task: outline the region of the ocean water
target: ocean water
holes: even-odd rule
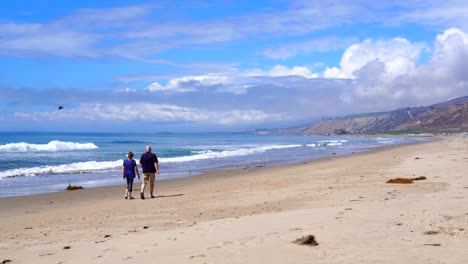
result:
[[[159,160],[161,175],[160,180],[196,176],[207,170],[227,168],[241,168],[259,166],[268,166],[291,163],[296,163],[332,155],[344,155],[367,150],[376,147],[416,142],[426,140],[425,138],[408,137],[320,136],[280,136],[233,133],[145,134],[95,133],[55,133],[21,132],[0,132],[0,197],[16,196],[63,191],[69,184],[82,186],[86,188],[124,184],[121,174],[122,163],[128,150],[134,152],[137,163],[147,144],[151,145]]]

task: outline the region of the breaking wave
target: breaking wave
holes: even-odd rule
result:
[[[53,140],[46,144],[35,144],[22,142],[18,143],[12,143],[0,145],[0,151],[5,152],[29,152],[34,151],[32,152],[47,151],[55,151],[78,150],[86,150],[99,148],[93,143],[86,143],[64,142],[56,140]]]
[[[29,176],[34,176],[50,174],[75,174],[94,172],[106,170],[114,169],[122,165],[122,160],[118,160],[116,161],[101,162],[95,161],[79,162],[67,164],[59,165],[50,165],[37,167],[13,169],[0,172],[0,178],[16,177]]]

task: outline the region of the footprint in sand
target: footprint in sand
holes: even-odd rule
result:
[[[207,250],[219,249],[223,247],[220,245],[217,246],[209,247],[208,246]]]
[[[199,253],[194,255],[193,255],[189,257],[189,259],[200,258],[205,258],[206,256],[206,255]]]
[[[39,254],[39,256],[48,256],[55,255],[55,253],[42,253],[44,254]]]
[[[289,231],[300,231],[303,229],[301,228],[293,228],[289,229]]]

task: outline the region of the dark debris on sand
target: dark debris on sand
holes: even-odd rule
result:
[[[293,243],[303,245],[313,246],[317,246],[319,245],[317,241],[315,239],[314,235],[306,235],[308,236],[304,236],[293,241]]]
[[[412,181],[426,180],[427,178],[423,176],[419,176],[421,177],[409,178],[397,178],[388,180],[386,183],[397,184],[410,184],[414,182]]]
[[[71,191],[73,190],[84,189],[82,186],[73,186],[69,185],[66,189],[66,190]]]
[[[10,259],[5,259],[0,263],[2,264],[9,263],[13,261]]]

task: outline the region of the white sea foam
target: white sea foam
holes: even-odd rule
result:
[[[122,165],[123,161],[121,159],[116,161],[107,161],[101,162],[95,161],[79,162],[67,164],[59,165],[50,165],[38,167],[12,169],[0,172],[0,178],[14,177],[29,176],[33,176],[49,174],[68,174],[75,173],[73,174],[85,173],[95,171],[99,171],[113,169],[117,168]]]
[[[22,142],[18,143],[11,143],[3,145],[0,145],[0,152],[29,152],[50,151],[55,151],[76,150],[80,150],[95,149],[99,147],[92,143],[84,143],[66,142],[54,140],[46,144],[35,144]]]

